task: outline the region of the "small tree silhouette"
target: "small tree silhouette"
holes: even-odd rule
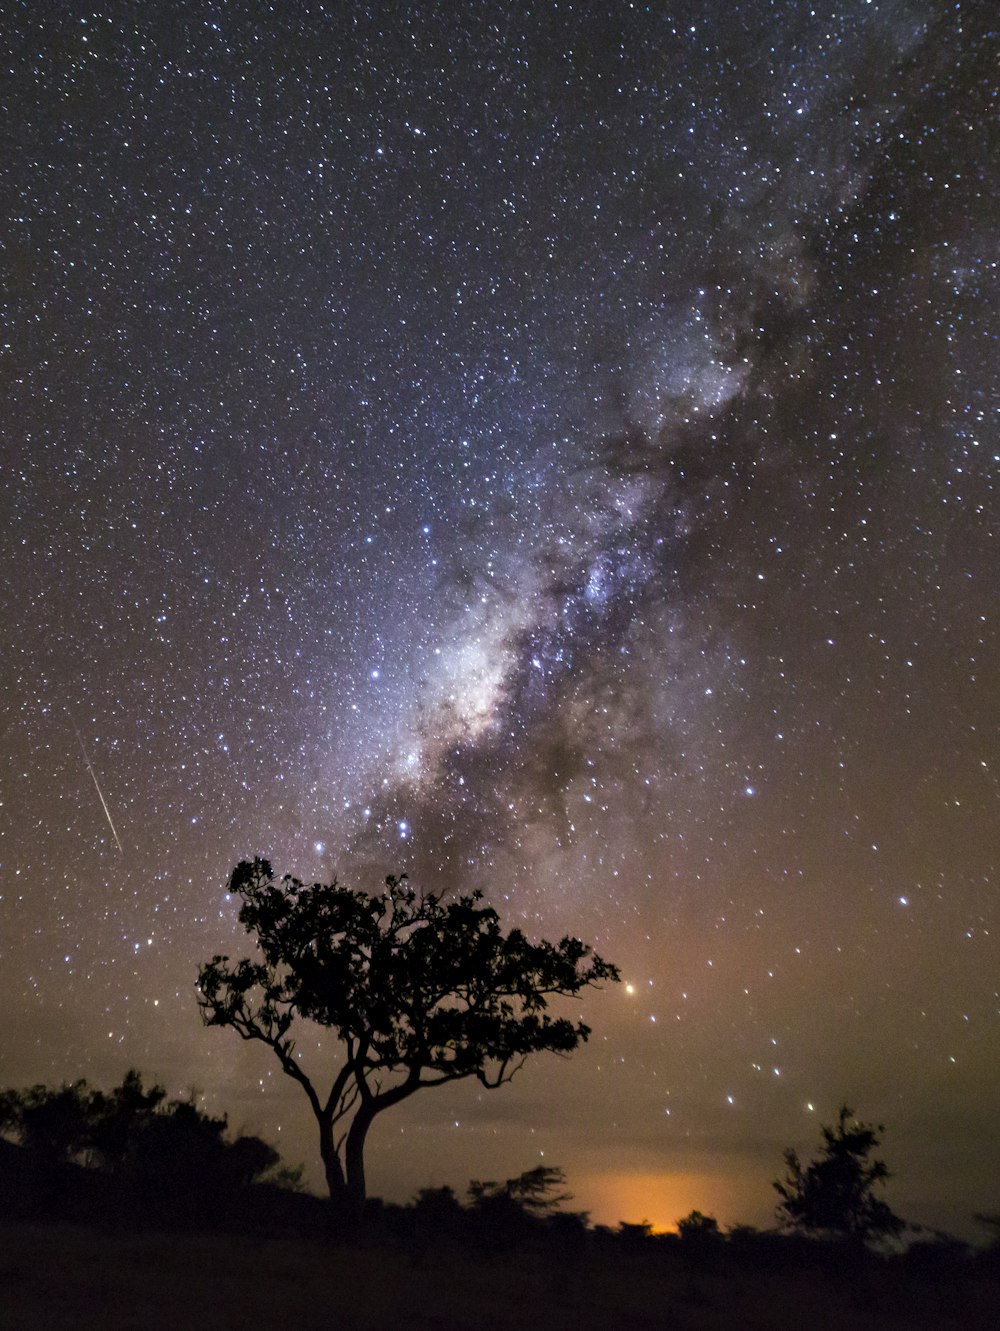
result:
[[[566,1224],[573,1226],[572,1213],[563,1213],[558,1209],[562,1203],[571,1200],[571,1194],[564,1192],[565,1176],[559,1167],[537,1166],[503,1182],[472,1180],[468,1187],[471,1211],[480,1224],[481,1232],[493,1243],[503,1246],[518,1242],[533,1233],[538,1234],[543,1226],[551,1233],[556,1215],[562,1216]],[[577,1223],[586,1217],[576,1216]]]
[[[680,1240],[687,1247],[700,1250],[713,1249],[722,1245],[723,1238],[718,1222],[714,1216],[704,1214],[698,1210],[694,1210],[676,1222]]]
[[[896,1236],[906,1225],[874,1192],[891,1176],[884,1162],[869,1157],[880,1144],[884,1127],[860,1123],[854,1119],[854,1111],[845,1104],[840,1109],[836,1127],[822,1126],[823,1146],[820,1156],[804,1168],[795,1149],[785,1150],[784,1157],[788,1172],[784,1180],[772,1184],[782,1199],[775,1211],[781,1226],[810,1234],[852,1240],[860,1243]]]
[[[547,1050],[568,1055],[590,1034],[586,1024],[548,1014],[548,1001],[618,977],[618,971],[576,938],[530,943],[521,931],[502,932],[497,914],[476,893],[445,903],[434,895],[420,896],[401,878],[387,877],[385,891],[373,896],[332,885],[307,885],[287,875],[277,884],[267,860],[240,863],[230,877],[229,892],[241,900],[238,919],[256,939],[261,956],[233,963],[220,954],[199,969],[199,1002],[205,1024],[232,1028],[244,1039],[271,1047],[284,1072],[302,1086],[318,1124],[320,1152],[331,1198],[346,1218],[360,1217],[366,1196],[364,1153],[367,1134],[377,1115],[422,1089],[472,1077],[491,1090],[509,1081],[531,1053]],[[297,1056],[291,1028],[303,1018],[337,1033],[342,1052],[324,1085],[313,1082]]]
[[[565,1185],[565,1175],[559,1167],[537,1166],[503,1182],[471,1180],[468,1189],[469,1198],[475,1207],[487,1211],[492,1207],[514,1206],[524,1214],[540,1218],[552,1215],[562,1203],[572,1199],[571,1194],[558,1191]]]
[[[51,1166],[88,1161],[92,1147],[92,1129],[100,1104],[100,1094],[91,1091],[85,1080],[52,1089],[40,1084],[22,1091],[8,1089],[0,1093],[0,1131],[9,1131],[38,1163]]]
[[[134,1154],[139,1140],[148,1130],[150,1121],[162,1112],[167,1093],[161,1085],[155,1085],[147,1090],[138,1071],[130,1068],[120,1085],[106,1096],[99,1092],[95,1092],[93,1124],[91,1134],[96,1164],[110,1172],[122,1172]]]

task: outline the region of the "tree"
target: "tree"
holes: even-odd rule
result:
[[[139,1141],[148,1133],[150,1120],[162,1113],[167,1093],[163,1086],[155,1085],[148,1090],[144,1088],[140,1072],[130,1068],[120,1085],[107,1096],[97,1092],[93,1094],[90,1134],[90,1143],[98,1164],[110,1172],[123,1172],[136,1151]]]
[[[185,1180],[193,1187],[247,1187],[267,1176],[289,1179],[288,1172],[277,1174],[280,1158],[271,1146],[255,1137],[227,1138],[227,1116],[215,1118],[198,1108],[193,1097],[166,1102],[166,1090],[157,1084],[146,1090],[140,1074],[133,1068],[109,1094],[90,1087],[85,1079],[53,1089],[40,1084],[23,1091],[12,1089],[0,1091],[0,1134],[9,1133],[36,1163],[51,1166],[78,1165],[100,1173],[117,1175],[125,1181],[147,1185],[157,1179],[170,1188]]]
[[[468,1187],[472,1215],[479,1224],[479,1231],[487,1241],[504,1247],[545,1230],[552,1234],[557,1214],[573,1231],[585,1230],[587,1217],[581,1213],[576,1214],[559,1211],[561,1204],[572,1199],[570,1193],[564,1192],[565,1178],[561,1168],[539,1165],[503,1182],[472,1180]]]
[[[701,1249],[719,1246],[722,1241],[722,1235],[716,1218],[693,1209],[689,1214],[676,1222],[679,1239],[687,1246]]]
[[[884,1127],[860,1123],[854,1119],[854,1111],[845,1104],[840,1109],[836,1127],[822,1126],[823,1146],[820,1156],[804,1168],[794,1148],[786,1150],[784,1157],[788,1172],[785,1179],[772,1184],[782,1199],[777,1208],[777,1217],[781,1226],[815,1234],[864,1242],[898,1235],[906,1226],[874,1192],[891,1176],[883,1160],[871,1159],[871,1154],[880,1144]]]
[[[0,1093],[0,1131],[10,1131],[36,1162],[52,1166],[86,1161],[92,1148],[92,1129],[99,1106],[99,1093],[91,1092],[85,1080],[81,1079],[72,1084],[65,1084],[54,1090],[40,1084],[22,1091],[10,1088]]]
[[[537,1166],[503,1182],[471,1180],[468,1189],[468,1195],[474,1207],[487,1214],[493,1211],[500,1213],[510,1210],[535,1218],[546,1218],[554,1214],[562,1203],[572,1199],[571,1194],[558,1191],[565,1185],[565,1177],[561,1168],[547,1166]]]
[[[349,1216],[359,1215],[365,1199],[364,1149],[369,1129],[377,1115],[422,1089],[472,1077],[491,1090],[509,1081],[531,1053],[547,1050],[567,1055],[589,1036],[588,1026],[547,1012],[550,997],[576,995],[586,987],[619,979],[618,970],[577,939],[532,943],[518,929],[503,933],[496,913],[476,893],[446,902],[433,895],[419,896],[403,878],[387,877],[385,892],[374,896],[333,884],[307,886],[287,874],[278,884],[267,860],[242,861],[232,873],[228,891],[240,900],[238,919],[257,942],[260,959],[234,962],[219,954],[199,969],[199,1002],[206,1025],[232,1027],[244,1040],[261,1042],[272,1050],[284,1072],[302,1087],[319,1127],[319,1146],[331,1199]],[[336,1032],[342,1051],[326,1083],[314,1082],[300,1063],[291,1029],[304,1018]]]

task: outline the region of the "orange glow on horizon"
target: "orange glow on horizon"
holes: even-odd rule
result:
[[[609,1171],[578,1176],[573,1179],[573,1199],[566,1208],[589,1211],[592,1223],[615,1227],[622,1221],[637,1223],[645,1221],[651,1223],[655,1232],[676,1232],[677,1221],[696,1209],[716,1216],[723,1227],[735,1223],[737,1218],[752,1221],[759,1200],[749,1179],[745,1197],[741,1190],[734,1191],[732,1178],[721,1173],[658,1171]]]

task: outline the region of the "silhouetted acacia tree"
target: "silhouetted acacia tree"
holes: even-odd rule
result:
[[[523,1214],[538,1218],[552,1216],[562,1203],[572,1199],[571,1194],[558,1191],[565,1185],[564,1171],[559,1167],[537,1166],[503,1182],[471,1180],[468,1189],[468,1195],[474,1207],[487,1213],[492,1209],[514,1208]]]
[[[543,1225],[551,1234],[555,1215],[562,1214],[567,1221],[570,1213],[558,1213],[561,1203],[571,1200],[571,1194],[561,1191],[566,1183],[563,1171],[557,1167],[537,1166],[503,1182],[471,1180],[468,1189],[472,1214],[478,1222],[481,1234],[489,1240],[503,1246],[541,1231]],[[585,1226],[586,1216],[580,1215],[577,1219]]]
[[[804,1168],[794,1149],[785,1150],[784,1157],[788,1172],[784,1180],[773,1184],[781,1199],[776,1211],[780,1225],[813,1234],[854,1240],[860,1242],[894,1236],[905,1228],[905,1224],[874,1192],[891,1176],[883,1160],[871,1159],[871,1154],[880,1144],[884,1126],[863,1124],[854,1119],[854,1111],[845,1104],[840,1108],[836,1127],[822,1126],[823,1146],[820,1156]]]
[[[375,896],[331,884],[307,886],[288,875],[276,882],[269,862],[259,859],[236,866],[228,890],[241,901],[238,918],[260,947],[258,961],[217,956],[199,969],[199,1002],[205,1024],[231,1027],[245,1040],[259,1041],[272,1049],[285,1073],[301,1085],[318,1123],[320,1151],[331,1198],[349,1215],[358,1215],[365,1200],[364,1146],[374,1117],[423,1088],[472,1077],[491,1090],[509,1081],[530,1054],[545,1050],[568,1054],[589,1036],[587,1025],[547,1013],[550,997],[575,995],[587,986],[618,978],[618,970],[577,939],[532,944],[518,929],[503,933],[496,912],[477,893],[446,902],[433,895],[419,896],[403,878],[387,877],[385,891]],[[343,1052],[326,1083],[316,1084],[301,1066],[290,1031],[302,1017],[336,1032]]]

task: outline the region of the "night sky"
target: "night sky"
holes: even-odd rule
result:
[[[595,1220],[672,1222],[695,1206],[727,1222],[769,1223],[784,1146],[809,1152],[842,1100],[885,1127],[891,1203],[905,1218],[972,1234],[971,1213],[1000,1205],[1000,656],[998,31],[992,0],[666,0],[653,4],[5,2],[0,26],[2,722],[0,770],[0,1085],[117,1080],[131,1066],[263,1135],[320,1179],[309,1106],[266,1051],[201,1026],[193,984],[201,960],[249,949],[224,888],[236,860],[263,853],[279,871],[376,890],[391,871],[430,891],[483,889],[509,926],[591,940],[628,981],[575,1004],[594,1034],[572,1061],[542,1056],[497,1093],[467,1083],[422,1095],[379,1119],[369,1141],[371,1191],[404,1202],[417,1188],[557,1164]]]

